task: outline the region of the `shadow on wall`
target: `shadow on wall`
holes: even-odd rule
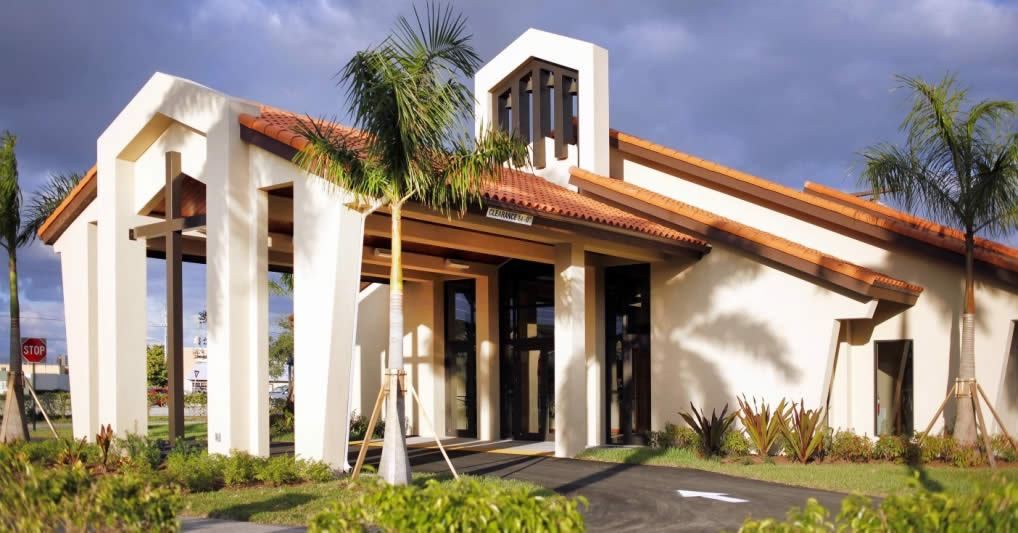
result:
[[[663,402],[655,407],[655,423],[660,425],[679,419],[677,412],[688,409],[690,400],[700,408],[720,410],[727,402],[731,411],[736,396],[745,392],[752,395],[752,391],[732,390],[732,374],[745,371],[738,366],[747,364],[749,357],[754,367],[762,365],[774,368],[786,381],[795,382],[802,379],[802,372],[788,356],[789,349],[784,339],[773,331],[767,320],[750,311],[751,307],[731,304],[721,305],[722,292],[730,288],[748,284],[759,277],[769,267],[741,252],[716,246],[715,251],[696,262],[664,266],[652,273],[652,285],[667,296],[657,298],[651,303],[653,332],[654,376],[665,376],[652,384],[656,401]],[[732,352],[731,359],[720,360],[695,348],[701,342],[708,343],[719,353]],[[712,311],[720,307],[727,309],[719,313]]]

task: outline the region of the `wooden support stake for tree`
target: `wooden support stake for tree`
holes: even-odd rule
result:
[[[376,423],[378,419],[383,401],[387,393],[390,376],[382,386],[381,386],[368,424],[354,468],[351,475],[351,480],[356,480],[358,477],[364,462],[369,444],[373,434]]]
[[[55,439],[59,439],[59,437],[47,414],[30,383],[25,379],[25,383],[29,390],[35,402],[43,416],[53,435]]]
[[[996,463],[990,440],[988,428],[986,424],[978,398],[973,389],[975,388],[975,380],[969,381],[969,391],[972,398],[973,405],[982,433],[983,442],[989,465],[992,469],[996,469]]]
[[[436,444],[437,444],[455,479],[459,479],[458,473],[457,473],[442,444],[435,428],[427,414],[427,410],[425,406],[418,397],[414,388],[410,382],[407,382],[407,387],[420,407],[422,415],[434,436]]]
[[[1004,424],[982,388],[978,381],[975,385],[982,398],[999,426],[1001,431],[1015,449],[1018,450],[1018,446],[1007,430]]]
[[[929,433],[936,421],[943,412],[948,402],[956,392],[957,388],[957,381],[955,384],[947,394],[945,398],[926,428],[922,433],[917,445],[921,446],[923,442]]]

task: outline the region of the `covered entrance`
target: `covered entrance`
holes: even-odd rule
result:
[[[643,436],[650,428],[651,391],[650,324],[650,264],[640,264],[605,268],[605,318],[606,350],[605,385],[607,442],[615,444],[630,444],[643,441]]]
[[[501,437],[521,440],[548,440],[554,438],[554,375],[555,319],[553,265],[514,260],[501,267],[499,276],[501,348],[500,381]]]

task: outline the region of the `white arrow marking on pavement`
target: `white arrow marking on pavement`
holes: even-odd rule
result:
[[[698,497],[730,503],[743,503],[748,502],[748,500],[726,496],[726,493],[702,492],[697,491],[677,490],[678,494],[684,498],[693,498]]]

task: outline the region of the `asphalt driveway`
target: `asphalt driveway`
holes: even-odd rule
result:
[[[568,495],[584,495],[591,505],[584,513],[588,531],[707,531],[736,530],[747,516],[783,518],[791,506],[802,506],[811,496],[832,510],[838,510],[844,494],[732,477],[698,470],[672,467],[616,464],[568,459],[473,452],[457,450],[448,452],[459,473],[505,477],[531,482]],[[427,449],[410,449],[411,462],[416,471],[444,473],[447,469],[439,451]],[[369,450],[368,464],[377,464],[380,449]]]

